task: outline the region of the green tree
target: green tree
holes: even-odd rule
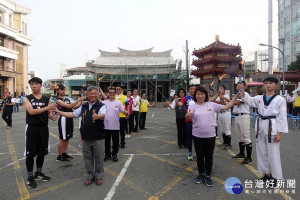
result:
[[[300,54],[298,54],[296,60],[295,61],[290,63],[290,65],[288,65],[288,71],[294,71],[298,69],[299,72],[300,70]]]

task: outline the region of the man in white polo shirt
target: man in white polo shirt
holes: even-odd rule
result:
[[[136,88],[133,93],[134,93],[133,98],[133,102],[132,106],[133,114],[135,121],[135,125],[134,132],[138,133],[139,131],[139,119],[140,103],[141,99],[138,94],[138,90]]]

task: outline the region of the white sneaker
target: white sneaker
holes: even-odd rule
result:
[[[80,148],[82,148],[82,144],[80,142],[78,146]]]

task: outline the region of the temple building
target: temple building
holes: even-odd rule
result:
[[[217,92],[219,85],[225,85],[227,90],[230,90],[230,93],[233,93],[235,89],[234,87],[235,77],[239,77],[239,69],[238,65],[242,60],[242,55],[241,48],[238,44],[237,46],[223,43],[224,42],[219,41],[219,36],[216,36],[216,41],[209,45],[203,48],[193,51],[193,55],[198,58],[193,60],[192,64],[198,68],[198,69],[192,71],[191,74],[200,77],[200,84],[206,88],[207,90],[211,88]],[[222,80],[218,81],[223,74],[226,74]]]
[[[110,86],[115,85],[121,85],[125,91],[126,90],[138,89],[139,91],[146,92],[150,101],[161,102],[164,100],[169,98],[170,89],[175,87],[176,80],[174,79],[173,75],[176,70],[176,64],[171,54],[171,50],[160,52],[152,52],[153,48],[136,51],[126,50],[118,47],[119,52],[111,52],[100,50],[99,49],[100,55],[95,61],[90,61],[85,65],[94,72],[97,77],[97,83],[101,88],[106,89]]]

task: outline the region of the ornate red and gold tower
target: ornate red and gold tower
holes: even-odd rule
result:
[[[239,70],[238,65],[242,60],[242,54],[240,45],[235,46],[230,44],[226,44],[220,41],[219,42],[219,37],[217,34],[215,42],[201,49],[193,51],[193,55],[198,58],[193,60],[192,64],[198,68],[197,70],[193,70],[190,74],[200,77],[201,85],[205,85],[205,88],[208,89],[213,88],[216,92],[218,89],[218,80],[223,74],[227,75],[222,79],[221,84],[226,86],[226,89],[229,89],[231,93],[234,91],[234,83],[235,79],[239,74]],[[211,87],[212,81],[214,83]]]

